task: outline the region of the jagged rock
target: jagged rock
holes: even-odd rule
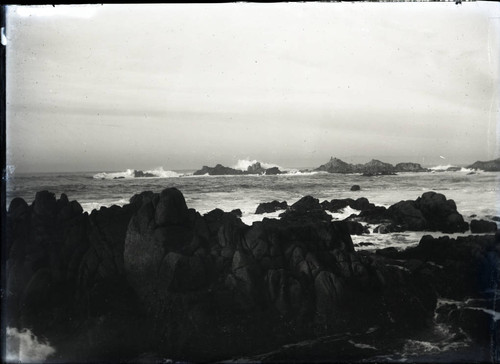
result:
[[[12,243],[8,253],[8,288],[13,293],[6,298],[10,324],[36,328],[36,333],[50,337],[57,332],[56,347],[83,362],[95,348],[105,349],[108,360],[133,358],[153,349],[161,357],[197,361],[202,360],[219,361],[227,358],[264,352],[287,343],[346,331],[361,332],[375,326],[389,330],[419,330],[433,318],[437,292],[449,295],[465,277],[466,289],[458,294],[475,292],[491,284],[496,265],[494,245],[454,244],[442,243],[423,239],[418,248],[407,252],[386,252],[382,254],[355,251],[348,229],[362,225],[352,221],[331,221],[317,199],[307,196],[290,206],[283,220],[267,219],[247,227],[235,214],[216,209],[202,216],[186,206],[182,193],[175,189],[167,189],[159,193],[146,192],[132,197],[129,205],[106,207],[87,215],[63,196],[58,201],[48,193],[40,194],[31,207],[21,200],[11,203],[7,219],[7,234]],[[366,199],[350,200],[361,208],[374,209]],[[444,271],[430,264],[430,259],[445,266]],[[482,284],[474,286],[472,282],[480,276]],[[61,215],[66,208],[74,212]],[[84,338],[76,340],[76,331]],[[134,335],[139,327],[142,335]]]

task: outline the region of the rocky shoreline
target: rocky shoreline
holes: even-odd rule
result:
[[[276,211],[284,207],[280,220],[266,218],[249,226],[243,223],[236,212],[227,212],[217,209],[203,215],[188,207],[181,192],[173,187],[159,193],[145,192],[132,196],[129,204],[85,212],[77,201],[70,201],[64,193],[58,200],[51,192],[40,191],[31,205],[19,198],[12,200],[7,213],[5,266],[7,281],[5,302],[7,327],[29,328],[37,335],[48,338],[57,351],[49,360],[64,361],[147,362],[157,358],[194,361],[226,360],[245,357],[265,361],[288,360],[292,357],[313,360],[313,352],[331,361],[356,360],[370,357],[374,353],[349,344],[346,333],[367,333],[372,329],[401,338],[441,322],[453,327],[457,335],[465,334],[477,345],[498,355],[499,326],[496,291],[500,280],[500,238],[491,225],[478,224],[491,233],[454,239],[424,236],[417,247],[399,251],[390,248],[374,252],[356,251],[350,235],[364,222],[378,223],[386,231],[467,231],[469,227],[457,210],[453,201],[436,192],[427,192],[415,201],[402,201],[385,210],[363,198],[320,202],[312,196],[306,196],[290,206],[277,202],[265,207]],[[355,206],[362,212],[344,221],[333,221],[325,210],[334,211],[342,206]],[[456,303],[475,299],[473,308]],[[290,347],[291,343],[305,342],[310,344]]]

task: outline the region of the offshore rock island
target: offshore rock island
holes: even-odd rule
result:
[[[193,173],[195,175],[247,175],[256,174],[275,175],[283,173],[278,167],[264,168],[262,167],[260,161],[248,166],[247,170],[242,170],[224,166],[220,164],[218,164],[214,167],[203,166],[202,169],[198,170]]]
[[[387,175],[394,174],[397,172],[426,172],[430,170],[422,168],[420,164],[407,162],[405,163],[398,163],[395,167],[391,164],[382,162],[378,160],[373,159],[369,162],[364,164],[353,164],[347,163],[337,158],[330,157],[332,158],[326,163],[315,169],[315,171],[323,171],[331,173],[361,173],[365,175]]]
[[[385,349],[352,345],[353,336],[369,340],[385,340],[396,345],[401,338],[445,322],[457,338],[467,335],[488,355],[499,340],[499,322],[492,313],[499,300],[493,294],[500,279],[500,238],[493,227],[481,224],[489,234],[456,238],[424,236],[416,247],[401,251],[391,248],[371,252],[357,251],[351,238],[360,221],[374,221],[390,231],[420,230],[425,231],[462,232],[470,229],[453,202],[440,193],[426,192],[416,200],[402,201],[387,208],[373,205],[366,198],[320,201],[308,195],[293,204],[275,201],[262,207],[262,211],[284,210],[280,219],[266,219],[248,226],[236,214],[215,209],[203,215],[187,207],[183,194],[177,188],[166,188],[161,193],[145,192],[130,197],[129,204],[85,212],[77,201],[70,201],[64,193],[59,199],[47,191],[38,192],[32,205],[20,198],[12,200],[7,215],[6,235],[7,295],[5,299],[8,327],[31,328],[36,335],[48,338],[58,351],[48,360],[77,361],[153,361],[163,357],[177,360],[208,361],[244,358],[266,362],[281,360],[312,361],[316,360],[355,361],[386,353]],[[344,221],[333,221],[326,211],[334,211],[346,206],[361,210]],[[451,300],[474,301],[474,306],[455,304]],[[308,345],[288,345],[306,340]]]

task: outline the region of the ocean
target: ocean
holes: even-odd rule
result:
[[[18,173],[10,174],[7,180],[7,207],[13,198],[21,197],[31,204],[37,191],[46,190],[55,193],[58,198],[63,192],[72,200],[77,200],[86,212],[106,206],[127,204],[132,196],[143,191],[160,192],[167,187],[176,187],[183,193],[189,208],[193,208],[202,214],[218,208],[228,212],[234,209],[241,209],[242,221],[249,225],[264,218],[278,218],[282,211],[266,214],[254,214],[259,203],[276,200],[285,201],[290,205],[308,194],[322,201],[334,199],[366,197],[371,203],[387,207],[402,200],[414,200],[427,191],[436,191],[455,201],[458,210],[469,223],[473,218],[490,220],[495,216],[500,216],[500,173],[468,170],[464,168],[456,171],[439,171],[447,168],[435,167],[430,172],[408,173],[365,177],[359,174],[331,174],[323,172],[303,172],[293,169],[282,175],[194,176],[192,172],[170,171],[161,168],[147,172],[157,177],[134,177],[133,170],[110,172],[51,173],[25,174]],[[468,362],[472,360],[490,361],[492,353],[472,347],[468,338],[457,339],[442,325],[437,325],[423,333],[418,333],[401,341],[392,355],[373,356],[369,361],[399,362],[403,361],[426,362]],[[372,250],[389,247],[400,249],[416,245],[423,235],[441,236],[445,234],[432,232],[411,232],[380,234],[372,232],[376,225],[368,225],[369,234],[351,236],[357,249]],[[359,342],[351,340],[351,344],[364,350],[371,350],[387,344],[374,341]],[[341,220],[358,211],[348,207],[339,213],[331,213],[333,220]],[[360,185],[360,191],[351,191],[351,185]],[[467,232],[463,234],[446,234],[453,237],[471,234]]]

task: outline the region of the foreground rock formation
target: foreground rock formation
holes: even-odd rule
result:
[[[373,327],[403,335],[433,324],[438,296],[459,299],[472,296],[480,297],[498,281],[499,241],[492,236],[434,243],[433,238],[425,238],[416,249],[400,253],[391,250],[377,254],[355,251],[347,222],[332,222],[317,199],[307,196],[290,206],[279,220],[266,219],[251,226],[244,225],[236,214],[216,209],[204,215],[187,207],[182,193],[173,187],[158,193],[146,192],[133,196],[128,205],[84,213],[80,205],[63,194],[58,200],[48,191],[39,192],[31,206],[21,199],[13,199],[7,215],[7,245],[6,249],[7,291],[6,303],[8,326],[32,329],[36,334],[49,338],[57,350],[54,360],[73,361],[132,361],[149,354],[180,360],[220,360],[269,352],[282,345],[332,334],[364,332]],[[483,279],[478,284],[471,276],[478,271]],[[358,204],[370,209],[370,202],[358,199]],[[435,195],[425,196],[420,201],[435,201]],[[455,224],[457,219],[444,219],[444,224]],[[425,211],[426,202],[419,202],[420,211]],[[339,354],[331,353],[333,361]],[[459,285],[466,278],[464,288]]]

